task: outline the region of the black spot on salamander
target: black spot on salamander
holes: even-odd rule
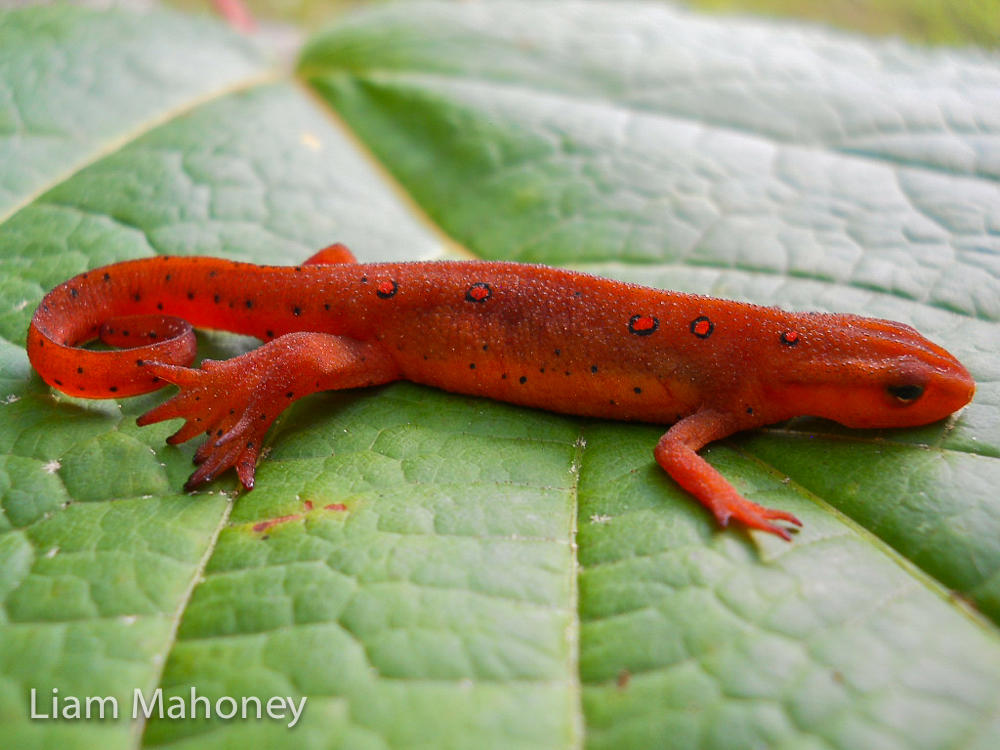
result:
[[[58,379],[54,379],[54,383],[59,386],[61,386],[63,385],[62,381]]]
[[[266,420],[266,415],[265,413],[261,413],[259,417],[260,420]]]
[[[294,392],[290,391],[286,393],[286,398],[291,399],[293,398],[294,394]]]
[[[78,366],[77,369],[77,373],[79,374],[83,374],[84,371],[83,368]]]
[[[266,330],[265,334],[267,338],[273,338],[275,333],[271,330]]]
[[[598,371],[598,367],[596,364],[591,366],[590,370],[592,374],[596,374]]]
[[[105,272],[103,276],[103,279],[105,282],[110,281],[111,277],[110,273]]]
[[[165,282],[170,282],[172,278],[172,275],[169,273],[168,272],[165,276]]]
[[[368,281],[368,279],[367,275],[363,275],[360,280],[362,284],[363,283],[367,283]]]
[[[484,351],[488,351],[489,347],[489,345],[487,344],[483,344],[482,346],[482,350]]]
[[[192,290],[188,290],[187,295],[186,295],[188,300],[193,300],[195,296],[195,292]]]
[[[70,288],[70,293],[71,297],[75,298],[78,297],[79,293],[77,289],[75,288]]]
[[[641,387],[634,387],[634,393],[639,394],[643,393]]]
[[[136,365],[140,367],[144,367],[145,363],[143,359],[137,359],[136,361]]]
[[[521,384],[525,384],[527,379],[527,377],[525,376],[521,376],[519,379],[519,383]]]
[[[118,387],[116,386],[112,386],[108,388],[110,392],[116,392],[118,391]]]
[[[133,299],[136,303],[137,302],[141,301],[141,293],[137,292],[133,294]]]
[[[214,294],[213,299],[214,303],[218,304],[221,300],[221,296],[218,294]]]
[[[501,378],[502,380],[506,380],[508,378],[508,374],[506,373],[502,373]]]
[[[157,309],[161,311],[164,309],[163,303],[162,302],[158,302],[157,305]]]
[[[469,364],[469,368],[472,369],[476,369],[476,366],[474,362]]]
[[[324,309],[327,311],[328,311],[332,308],[331,307],[330,303],[325,303],[324,305]]]
[[[302,270],[302,266],[295,266],[294,269],[295,272],[301,272]]]
[[[538,369],[540,373],[545,373],[545,369],[546,368],[542,367]]]
[[[293,315],[296,316],[300,316],[302,313],[302,308],[298,306],[294,306],[292,310]]]
[[[746,409],[746,413],[751,416],[755,413],[753,407],[748,406]]]
[[[245,307],[250,310],[253,306],[253,301],[252,299],[249,299],[245,300]]]

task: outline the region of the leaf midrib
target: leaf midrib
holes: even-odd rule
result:
[[[575,710],[571,725],[572,732],[573,748],[583,748],[586,734],[586,719],[583,707],[583,690],[580,676],[581,620],[579,583],[580,579],[580,566],[578,552],[578,531],[580,507],[580,481],[586,442],[583,425],[578,430],[570,471],[573,477],[573,483],[570,491],[572,500],[570,536],[570,601],[568,610],[571,614],[568,637],[569,657],[570,689],[574,695]]]
[[[189,603],[196,589],[203,579],[205,571],[213,555],[221,534],[226,527],[236,501],[234,497],[229,496],[214,530],[199,561],[194,570],[187,588],[182,595],[171,618],[170,628],[161,648],[150,660],[157,668],[143,693],[148,694],[161,685],[162,679],[172,650],[176,643],[180,625]],[[145,716],[140,711],[131,724],[130,729],[131,738],[130,746],[137,749],[144,747],[144,734],[147,723]]]

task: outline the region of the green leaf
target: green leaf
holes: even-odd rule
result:
[[[149,17],[121,15],[109,24],[104,17],[79,8],[25,9],[5,12],[0,23],[0,73],[5,85],[0,107],[0,158],[5,167],[0,174],[0,216],[6,217],[58,181],[66,179],[82,166],[114,152],[156,122],[167,122],[181,112],[235,88],[248,85],[268,70],[261,67],[251,45],[220,30],[217,25],[164,14],[151,24]]]
[[[993,748],[1000,739],[1000,508],[993,489],[1000,481],[999,240],[1000,123],[994,106],[1000,63],[986,53],[923,50],[803,28],[707,18],[655,5],[590,2],[404,3],[350,17],[308,42],[292,75],[219,26],[177,15],[36,8],[0,12],[0,156],[0,745],[7,747],[684,747]],[[738,529],[721,530],[651,460],[662,427],[582,420],[407,385],[313,396],[289,409],[271,432],[254,493],[237,494],[229,476],[199,494],[181,494],[194,446],[166,447],[170,424],[138,429],[133,419],[164,397],[89,402],[55,394],[32,373],[22,346],[32,310],[48,288],[89,267],[152,254],[208,254],[269,263],[294,263],[338,239],[365,260],[438,258],[456,254],[548,262],[658,286],[805,309],[828,309],[894,318],[914,325],[963,360],[979,382],[975,402],[948,422],[912,430],[862,432],[804,419],[720,442],[704,453],[750,499],[794,512],[806,525],[792,543]],[[166,696],[307,696],[302,720],[130,719],[134,689]],[[118,697],[120,719],[46,721],[27,717],[32,687],[44,707],[51,694]],[[221,359],[253,347],[253,340],[206,332],[201,353]]]

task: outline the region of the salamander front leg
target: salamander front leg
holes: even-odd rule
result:
[[[172,444],[182,443],[204,432],[208,436],[193,458],[200,465],[184,486],[189,490],[211,480],[228,468],[234,467],[243,486],[252,490],[256,463],[264,435],[275,418],[294,400],[318,391],[369,386],[393,381],[400,377],[395,363],[380,345],[322,333],[298,332],[283,335],[248,353],[226,361],[205,360],[200,369],[151,362],[146,365],[150,373],[179,387],[180,393],[140,417],[137,422],[140,426],[175,418],[185,418],[185,424],[166,441]]]
[[[730,519],[735,519],[750,527],[776,534],[786,540],[792,539],[787,530],[768,521],[781,520],[801,527],[801,522],[792,514],[758,505],[741,496],[726,479],[696,452],[706,444],[730,435],[739,429],[729,415],[710,409],[703,409],[678,422],[662,436],[654,451],[655,460],[681,486],[712,511],[720,525],[726,526]]]

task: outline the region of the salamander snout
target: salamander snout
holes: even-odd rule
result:
[[[922,421],[936,421],[962,408],[972,400],[975,392],[975,382],[964,366],[945,350],[939,349],[939,356],[929,367],[919,368],[915,376],[907,376],[907,367],[900,376],[892,378],[886,383],[886,392],[889,399],[895,401],[902,410],[914,407]]]
[[[867,405],[843,421],[851,426],[870,427],[903,427],[927,424],[943,419],[967,405],[974,398],[975,382],[969,372],[952,354],[906,327],[898,339],[885,341],[882,357],[874,357],[868,365],[869,377],[869,397]]]
[[[975,383],[968,371],[951,353],[924,337],[911,327],[890,321],[849,316],[816,316],[798,321],[801,343],[797,348],[804,357],[783,364],[782,369],[774,373],[774,381],[780,385],[774,390],[774,399],[781,402],[780,416],[807,414],[829,418],[849,427],[866,428],[908,427],[932,423],[945,418],[970,403],[975,392]]]

